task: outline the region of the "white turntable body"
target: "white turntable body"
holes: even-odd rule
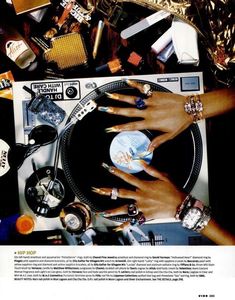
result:
[[[28,114],[25,108],[25,103],[31,100],[31,95],[22,88],[26,85],[36,93],[40,93],[45,95],[55,102],[59,106],[65,110],[66,116],[64,120],[57,128],[58,133],[62,130],[73,109],[79,104],[83,107],[82,99],[89,93],[103,85],[124,78],[118,77],[77,78],[71,79],[36,81],[29,81],[15,82],[13,86],[14,104],[15,131],[16,135],[16,143],[28,145],[28,134],[32,128],[43,123],[38,119],[37,115]],[[35,220],[35,230],[44,230],[63,229],[59,217],[52,218],[48,218],[41,216],[36,216],[27,204],[25,197],[25,187],[26,181],[33,172],[32,159],[34,160],[37,169],[47,166],[53,166],[54,162],[55,148],[55,143],[46,146],[42,146],[35,152],[24,160],[23,164],[18,171],[18,181],[21,213],[33,215]],[[135,79],[149,81],[161,86],[174,93],[183,94],[196,94],[203,93],[203,80],[202,73],[198,72],[196,73],[153,74],[149,75],[144,75],[126,76],[125,78]],[[196,183],[191,192],[196,197],[202,200],[207,204],[209,203],[208,188],[208,174],[206,134],[205,121],[201,120],[198,124],[201,133],[203,152],[202,162],[200,172]],[[175,219],[161,219],[150,221],[153,223],[175,222]],[[95,221],[97,226],[102,226],[102,222]],[[59,158],[59,168],[61,168],[61,162]]]

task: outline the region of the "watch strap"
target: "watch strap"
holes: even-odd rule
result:
[[[211,218],[211,209],[208,207],[204,206],[203,212],[202,216],[195,226],[193,230],[198,231],[196,232],[200,232],[203,228],[204,229],[205,225],[206,227]]]

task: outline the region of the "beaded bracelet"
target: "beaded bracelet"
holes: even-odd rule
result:
[[[198,95],[189,95],[191,96],[187,96],[187,99],[184,105],[184,108],[185,112],[193,117],[193,122],[195,123],[200,120],[201,120],[203,116],[202,111],[203,113],[203,105],[200,99],[200,96]]]

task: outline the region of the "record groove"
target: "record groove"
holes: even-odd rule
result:
[[[110,115],[96,110],[86,115],[82,121],[78,122],[67,131],[62,140],[61,154],[63,169],[67,180],[72,190],[79,199],[87,204],[95,211],[101,211],[113,208],[130,201],[121,199],[114,201],[107,197],[103,197],[91,192],[91,187],[102,187],[133,188],[101,167],[102,162],[113,165],[109,155],[109,147],[112,140],[117,133],[106,133],[104,129],[109,127],[130,121],[128,118],[114,115]],[[151,164],[161,171],[168,173],[175,183],[189,193],[197,180],[200,171],[202,160],[202,141],[200,131],[197,124],[194,124],[174,139],[160,146],[154,153]],[[105,92],[112,93],[119,93],[135,95],[141,95],[136,89],[130,88],[125,82],[120,80],[103,85],[93,91],[84,97],[80,102],[84,105],[91,100],[95,100],[99,106],[117,106],[117,102],[106,97]],[[160,85],[154,83],[142,80],[136,80],[143,84],[148,83],[154,91],[171,92]],[[151,139],[160,133],[148,130],[144,130],[143,132]],[[138,178],[151,179],[144,171],[135,174]],[[69,119],[71,119],[79,111],[81,106],[77,105],[72,112]],[[118,106],[130,106],[118,102]]]

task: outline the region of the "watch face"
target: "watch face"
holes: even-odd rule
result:
[[[194,228],[197,223],[200,219],[202,214],[201,210],[199,208],[193,207],[194,208],[190,208],[184,217],[182,221],[183,228],[184,227],[191,229]]]

